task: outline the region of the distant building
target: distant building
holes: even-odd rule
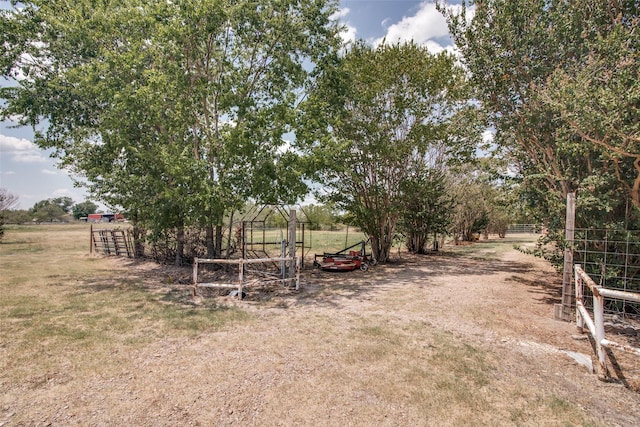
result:
[[[89,214],[86,220],[89,222],[93,223],[106,222],[125,221],[124,215],[117,213],[118,214],[108,213],[95,213],[93,214]]]

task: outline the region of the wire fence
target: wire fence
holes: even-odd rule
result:
[[[543,229],[543,226],[539,224],[509,224],[507,228],[507,234],[531,233],[541,233]]]
[[[598,286],[627,292],[640,293],[640,234],[636,231],[601,229],[576,229],[574,240],[574,264],[579,264]],[[605,304],[605,313],[618,316],[623,319],[631,319],[640,320],[640,304],[628,301],[611,299]],[[585,294],[589,293],[589,289],[584,289]]]

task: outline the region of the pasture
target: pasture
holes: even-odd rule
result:
[[[558,300],[559,276],[545,262],[513,250],[514,245],[531,245],[536,236],[515,236],[462,247],[446,246],[440,254],[420,257],[398,252],[390,264],[352,273],[329,273],[306,269],[300,291],[264,290],[242,302],[223,295],[191,297],[191,286],[182,281],[191,271],[125,259],[89,254],[89,225],[9,226],[0,247],[0,425],[352,425],[356,426],[561,425],[634,425],[640,417],[640,394],[618,383],[603,383],[566,355],[566,351],[592,354],[587,340],[575,339],[575,325],[552,320],[553,303]]]

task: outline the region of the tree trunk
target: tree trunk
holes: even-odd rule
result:
[[[185,241],[184,225],[181,224],[177,226],[176,245],[176,254],[174,266],[182,266],[184,257],[184,239]]]
[[[380,263],[386,263],[389,259],[395,234],[396,224],[398,219],[396,215],[390,215],[378,222],[378,225],[370,229],[373,233],[369,232],[373,254],[375,259]]]
[[[215,258],[214,245],[214,240],[213,225],[207,223],[206,228],[206,238],[205,236],[207,251],[207,258]]]
[[[380,239],[376,237],[372,236],[371,239],[371,245],[374,258],[380,263],[386,263],[389,258],[391,250],[391,240],[386,238]]]
[[[230,216],[228,232],[227,246],[226,250],[226,254],[225,258],[229,258],[231,254],[232,243],[233,225],[234,212],[232,209]]]
[[[426,250],[427,236],[421,233],[417,236],[417,254],[425,254]]]
[[[223,228],[222,224],[219,223],[219,224],[215,226],[215,257],[217,258],[221,258],[222,251],[223,233]]]
[[[423,234],[419,232],[412,232],[409,234],[408,249],[411,253],[420,254],[425,254],[426,250],[427,237]]]
[[[135,214],[129,217],[133,224],[132,234],[134,243],[134,258],[140,258],[144,257],[144,250],[145,252],[144,243],[145,229],[139,225],[137,216]]]

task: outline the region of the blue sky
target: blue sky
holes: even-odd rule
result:
[[[434,1],[392,0],[340,0],[341,11],[334,17],[347,26],[342,38],[348,40],[363,39],[376,46],[384,39],[389,42],[413,40],[434,52],[453,48],[444,19],[435,9]],[[69,196],[77,203],[86,200],[86,192],[81,188],[75,188],[67,172],[56,167],[57,160],[49,157],[50,153],[39,149],[33,142],[33,134],[29,128],[15,128],[11,122],[0,122],[0,186],[19,197],[18,209],[28,209],[39,201],[54,197]],[[0,8],[6,8],[6,2],[1,3]]]

